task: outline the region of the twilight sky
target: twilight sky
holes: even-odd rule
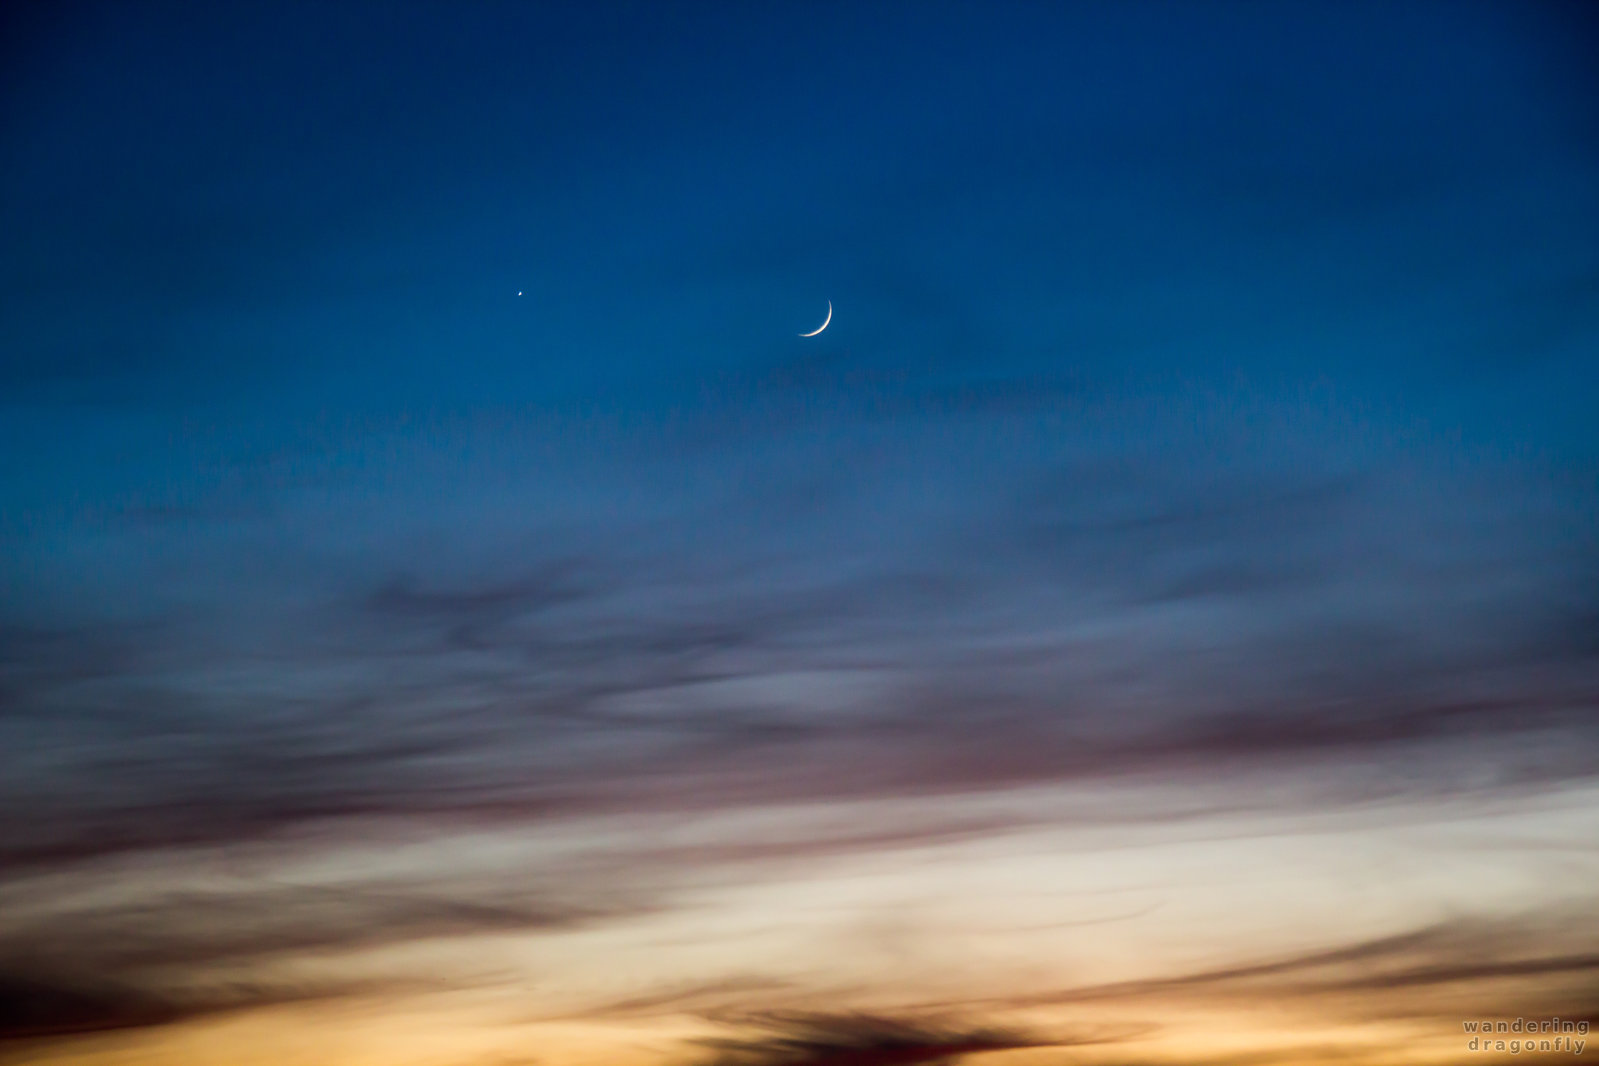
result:
[[[1586,3],[93,3],[33,1],[0,16],[0,1061],[80,1066],[1127,1066],[1522,1062],[1529,1053],[1468,1048],[1471,1019],[1599,1021],[1599,33]]]

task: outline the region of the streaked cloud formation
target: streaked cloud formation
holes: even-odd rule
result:
[[[1583,6],[1156,6],[541,10],[489,3],[471,9],[49,4],[8,12],[0,168],[0,730],[0,1058],[79,1063],[587,1064],[1463,1062],[1467,1017],[1595,1018],[1595,775],[1599,762],[1599,453],[1592,423],[1599,338],[1599,103]],[[797,339],[828,300],[838,315],[820,337]]]

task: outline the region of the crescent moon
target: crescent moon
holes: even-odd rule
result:
[[[822,325],[812,332],[799,334],[800,337],[812,337],[817,335],[826,329],[831,320],[832,310],[830,301],[829,299],[827,316]]]

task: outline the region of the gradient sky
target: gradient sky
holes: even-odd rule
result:
[[[1466,1019],[1599,1019],[1599,16],[1587,3],[517,4],[36,2],[5,5],[0,86],[0,1062],[184,1066],[1121,1066],[1529,1061],[1467,1048]]]

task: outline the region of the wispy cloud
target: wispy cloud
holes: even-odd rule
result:
[[[101,1032],[169,1026],[196,1018],[281,1005],[367,997],[384,998],[406,987],[403,981],[367,981],[319,985],[234,982],[210,988],[178,990],[145,987],[117,982],[97,974],[87,975],[35,970],[22,974],[0,973],[0,1047],[7,1043],[32,1044]]]
[[[745,1027],[768,1031],[762,1036],[709,1040],[710,1054],[699,1061],[709,1066],[907,1066],[924,1063],[950,1063],[978,1053],[1098,1041],[1049,1040],[1016,1031],[944,1025],[934,1021],[859,1015],[798,1014],[745,1018]]]

